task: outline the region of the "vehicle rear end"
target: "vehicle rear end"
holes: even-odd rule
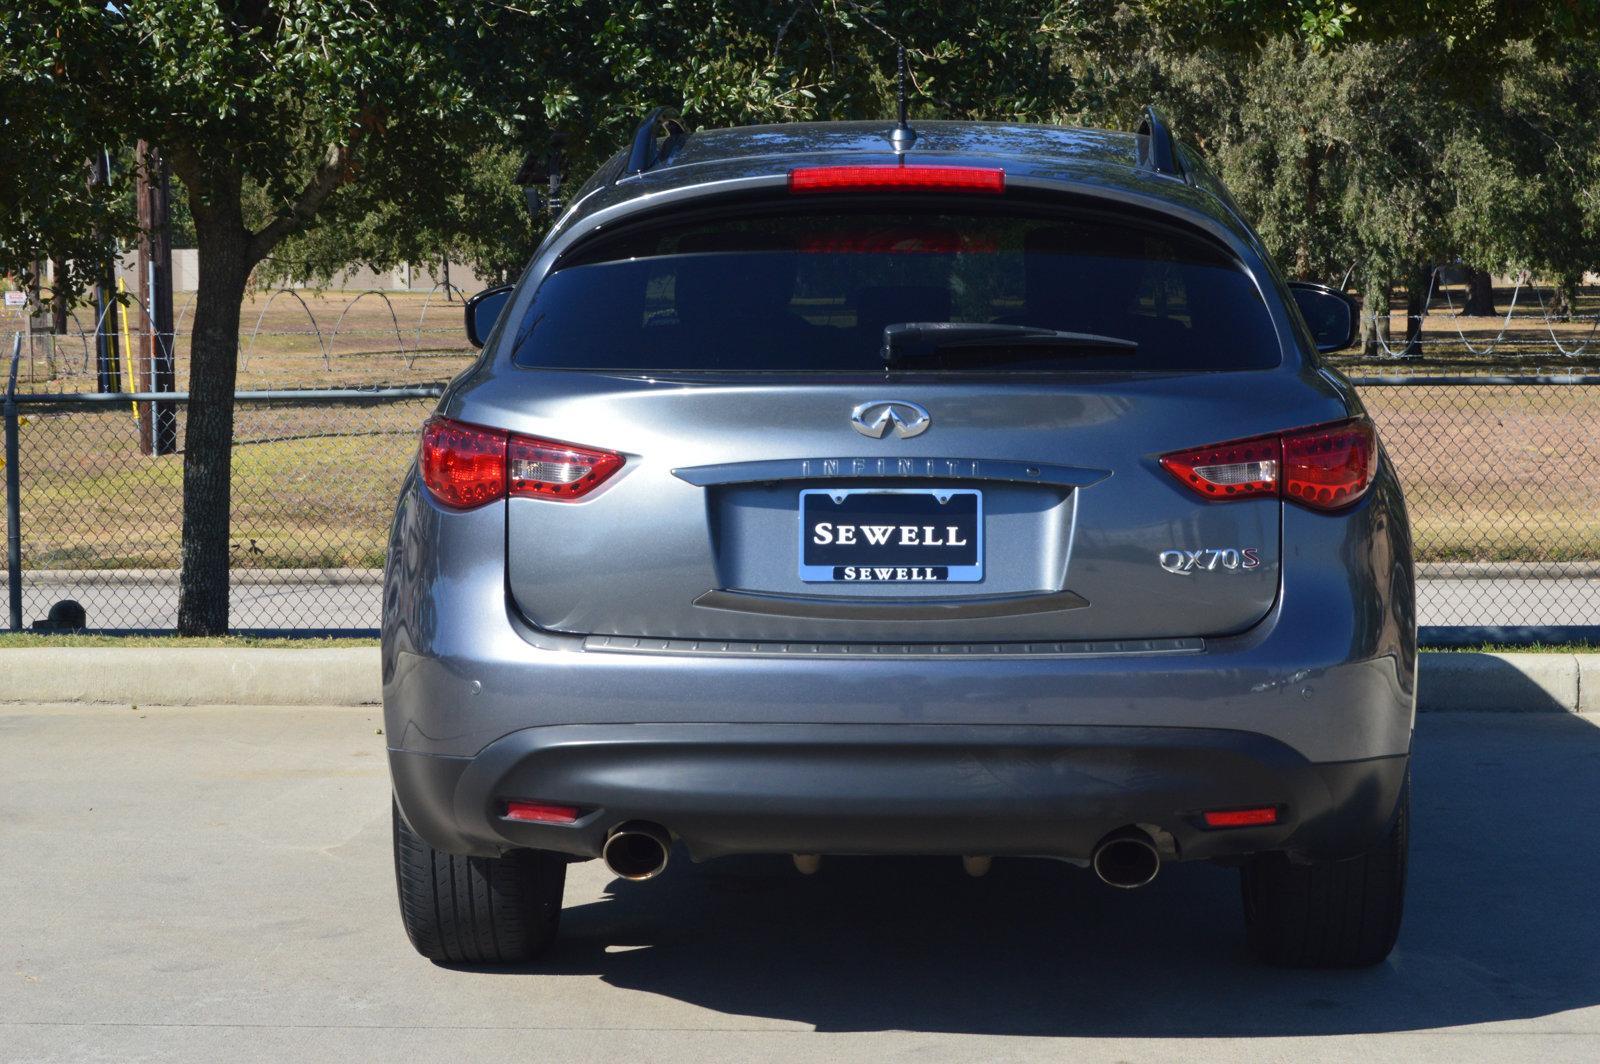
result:
[[[445,853],[491,858],[519,850],[608,858],[620,874],[654,875],[675,842],[697,859],[728,853],[946,853],[984,862],[999,854],[1094,860],[1103,878],[1144,881],[1162,861],[1271,853],[1326,858],[1359,853],[1390,827],[1407,771],[1414,663],[1409,545],[1397,486],[1354,394],[1316,361],[1287,293],[1250,235],[1197,184],[1090,162],[1048,163],[936,148],[921,156],[819,153],[678,164],[599,191],[552,235],[505,309],[478,365],[454,384],[428,427],[396,517],[385,596],[385,701],[396,792],[405,827]]]

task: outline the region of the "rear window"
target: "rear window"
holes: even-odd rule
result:
[[[1265,369],[1281,361],[1276,333],[1256,286],[1240,265],[1217,246],[1185,233],[1104,214],[963,214],[902,209],[753,214],[639,228],[589,242],[564,258],[542,283],[514,338],[514,364],[531,367],[657,371],[883,372],[884,328],[900,323],[962,323],[1058,330],[1129,341],[1137,347],[1020,345],[1001,338],[914,353],[896,361],[896,370],[944,372],[1174,372]]]

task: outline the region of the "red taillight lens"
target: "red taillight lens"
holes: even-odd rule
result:
[[[508,453],[510,495],[568,500],[583,496],[601,484],[624,465],[622,457],[615,453],[530,437],[511,436]]]
[[[1262,437],[1208,446],[1166,455],[1160,459],[1161,465],[1194,491],[1205,496],[1225,499],[1277,494],[1281,451],[1278,437]]]
[[[466,510],[513,495],[569,501],[589,493],[624,465],[621,454],[495,430],[434,416],[424,425],[419,466],[424,484],[439,502]]]
[[[1005,175],[1003,169],[949,166],[901,165],[846,165],[796,168],[789,173],[789,189],[793,193],[912,191],[957,192],[998,195],[1005,191]]]
[[[1270,825],[1278,823],[1279,815],[1277,807],[1270,806],[1238,809],[1205,811],[1202,816],[1207,827],[1220,828]]]
[[[1365,418],[1298,430],[1278,436],[1258,437],[1171,453],[1160,458],[1160,464],[1190,489],[1203,496],[1219,500],[1276,495],[1317,510],[1336,510],[1359,499],[1371,485],[1378,465],[1378,443],[1374,427]]]
[[[424,426],[419,462],[422,479],[435,498],[449,506],[465,509],[477,507],[502,498],[505,490],[507,437],[505,433],[434,416]]]
[[[1283,439],[1283,477],[1285,498],[1322,510],[1338,509],[1360,498],[1371,484],[1378,467],[1378,441],[1372,424],[1364,419],[1287,434]]]
[[[578,817],[579,810],[574,807],[545,803],[513,800],[505,803],[504,819],[537,823],[574,823]]]

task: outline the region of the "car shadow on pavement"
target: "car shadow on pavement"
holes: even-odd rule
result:
[[[1600,921],[1593,920],[1600,859],[1589,829],[1600,806],[1600,728],[1562,714],[1496,727],[1494,743],[1470,738],[1473,723],[1419,729],[1415,767],[1415,820],[1408,908],[1399,946],[1387,964],[1371,970],[1314,972],[1273,969],[1255,962],[1244,946],[1236,871],[1212,865],[1170,865],[1146,890],[1115,892],[1074,867],[1046,860],[997,861],[988,878],[967,880],[955,859],[828,859],[815,877],[801,877],[786,859],[727,859],[694,866],[680,850],[657,882],[611,884],[606,899],[566,911],[561,940],[547,960],[525,972],[597,974],[614,986],[666,996],[730,1014],[797,1021],[828,1031],[898,1030],[992,1034],[1134,1036],[1262,1036],[1402,1031],[1533,1017],[1600,1003]]]

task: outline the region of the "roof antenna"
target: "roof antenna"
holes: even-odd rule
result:
[[[897,87],[897,123],[890,136],[891,145],[897,153],[904,152],[914,144],[917,138],[916,132],[909,127],[907,119],[908,106],[906,92],[907,72],[906,53],[903,45],[899,45],[897,51],[898,82]]]

